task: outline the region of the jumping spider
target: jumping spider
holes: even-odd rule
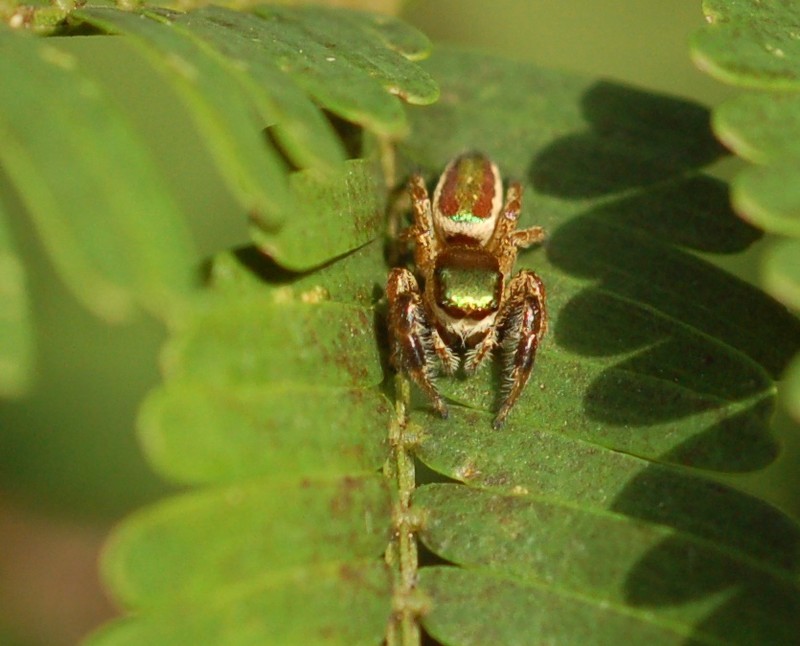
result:
[[[499,429],[520,395],[530,376],[538,346],[547,329],[544,283],[533,271],[523,270],[511,277],[518,250],[542,241],[546,234],[540,226],[516,231],[521,205],[521,185],[515,182],[509,185],[504,205],[502,201],[502,181],[497,165],[480,153],[469,153],[451,160],[442,174],[434,192],[432,206],[424,180],[419,174],[413,175],[409,183],[414,223],[399,235],[400,241],[414,241],[416,270],[422,283],[422,289],[412,272],[404,268],[391,269],[387,286],[392,362],[396,369],[407,374],[430,398],[435,409],[444,418],[449,413],[434,381],[438,363],[445,374],[454,375],[462,361],[466,375],[472,375],[497,346],[502,349],[505,381],[502,403],[492,425]]]

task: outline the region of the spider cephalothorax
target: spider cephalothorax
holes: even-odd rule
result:
[[[401,240],[414,241],[416,270],[423,289],[413,273],[406,268],[395,268],[390,272],[387,287],[393,365],[412,379],[430,398],[435,408],[445,418],[448,410],[433,380],[440,367],[445,374],[453,374],[462,362],[466,374],[472,374],[497,346],[502,349],[506,389],[503,401],[494,421],[495,428],[501,426],[529,379],[538,346],[546,330],[545,288],[540,278],[532,271],[522,270],[511,277],[518,250],[544,240],[545,234],[541,227],[516,230],[521,207],[521,185],[510,183],[504,203],[499,169],[490,159],[478,153],[469,153],[456,158],[447,165],[435,189],[432,206],[423,177],[413,174],[409,184],[415,223],[400,234]]]

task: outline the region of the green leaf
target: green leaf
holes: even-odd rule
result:
[[[233,481],[250,476],[267,475],[278,477],[349,474],[378,471],[386,457],[385,439],[375,429],[388,427],[391,408],[385,397],[374,390],[353,388],[342,389],[305,385],[224,390],[202,385],[179,382],[154,393],[145,404],[140,421],[142,441],[153,464],[173,479],[192,483]],[[324,432],[317,432],[318,425],[309,417],[307,403],[314,400],[314,414],[326,420]],[[283,451],[275,452],[276,445],[282,447]]]
[[[123,34],[143,52],[181,96],[230,187],[256,224],[254,236],[263,249],[290,268],[307,269],[368,242],[377,234],[384,205],[377,168],[355,160],[346,163],[342,144],[322,109],[355,121],[383,136],[397,136],[407,131],[405,115],[395,94],[417,104],[436,100],[437,84],[411,60],[423,57],[430,45],[425,37],[398,20],[363,13],[317,8],[261,8],[261,16],[211,6],[186,14],[159,8],[123,11],[101,2],[72,11],[62,32],[90,29]],[[136,300],[162,316],[179,309],[183,294],[193,286],[193,248],[181,216],[146,148],[100,87],[82,75],[73,56],[19,33],[4,31],[0,38],[3,55],[0,130],[4,142],[0,156],[14,186],[20,193],[61,273],[79,297],[98,314],[114,321],[128,317]],[[334,189],[345,177],[351,192],[334,203]],[[290,165],[306,170],[289,181]],[[299,222],[308,240],[296,235]],[[313,228],[306,218],[317,218]]]
[[[756,163],[764,163],[777,158],[790,157],[797,157],[800,153],[800,97],[794,93],[760,92],[750,92],[736,96],[717,107],[712,115],[715,132],[722,142],[739,156]]]
[[[408,128],[400,104],[387,98],[386,91],[399,96],[411,104],[427,104],[436,100],[438,93],[436,83],[425,72],[406,60],[424,58],[431,45],[425,36],[408,28],[394,18],[363,12],[342,12],[329,8],[289,8],[260,5],[254,11],[264,19],[263,36],[274,42],[275,54],[285,67],[287,72],[324,106],[344,118],[364,125],[378,134],[396,136],[404,134]]]
[[[365,645],[378,643],[391,610],[386,603],[390,593],[383,564],[373,559],[344,564],[338,563],[321,564],[309,572],[303,569],[287,572],[284,576],[254,583],[251,587],[208,602],[190,612],[166,612],[137,620],[117,622],[90,639],[86,646],[164,646],[189,643],[201,646],[255,646],[273,643],[292,645],[318,644]]]
[[[308,269],[371,241],[382,232],[384,224],[385,202],[379,170],[371,163],[361,160],[348,160],[333,177],[324,178],[311,171],[295,173],[291,178],[291,187],[303,211],[291,218],[275,233],[265,231],[259,227],[253,227],[252,236],[259,248],[286,267],[296,270]]]
[[[253,298],[239,301],[223,299],[193,319],[176,341],[166,348],[164,364],[171,378],[202,380],[212,386],[311,383],[332,387],[368,386],[378,383],[382,376],[378,351],[375,345],[371,312],[363,308],[327,302],[317,303],[289,302],[278,303],[260,302]],[[285,360],[289,349],[296,351],[292,361]]]
[[[767,2],[751,3],[738,0],[706,1],[703,6],[710,24],[696,33],[693,43],[694,57],[700,67],[726,82],[771,91],[748,94],[737,97],[717,109],[714,116],[715,130],[722,141],[743,158],[764,165],[748,167],[734,179],[733,204],[743,218],[770,232],[791,237],[794,241],[780,243],[768,251],[764,281],[768,290],[790,306],[797,308],[797,240],[800,236],[800,194],[797,189],[800,179],[800,100],[797,93],[800,88],[800,32],[797,28],[800,11],[794,4],[772,0]],[[789,378],[785,401],[792,402],[798,397],[798,392]],[[788,405],[795,416],[794,405]]]
[[[269,44],[259,32],[262,22],[252,16],[220,7],[208,6],[186,14],[167,13],[174,22],[224,55],[230,66],[229,72],[258,109],[265,123],[274,125],[276,139],[294,164],[302,168],[309,167],[326,170],[344,161],[344,152],[331,126],[307,95],[280,67],[274,55],[270,56]]]
[[[433,637],[445,644],[478,645],[490,643],[523,644],[532,637],[544,643],[580,644],[585,643],[619,643],[678,644],[685,643],[685,635],[668,625],[659,625],[653,621],[643,621],[634,614],[616,606],[596,607],[579,596],[566,591],[552,592],[498,578],[485,571],[436,566],[421,570],[420,584],[436,598],[437,602],[425,620],[425,627]]]
[[[795,93],[800,87],[800,34],[783,25],[797,24],[797,9],[786,3],[772,1],[755,4],[737,1],[714,0],[703,4],[710,24],[695,34],[693,49],[696,61],[703,68],[727,82],[765,89],[780,89],[784,92],[757,92],[736,97],[715,111],[714,124],[717,136],[738,154],[752,161],[770,165],[746,170],[735,180],[734,205],[744,218],[769,231],[792,236],[800,235],[798,194],[794,188],[800,175],[800,103]]]
[[[157,9],[132,13],[110,8],[92,6],[73,12],[72,17],[104,31],[128,36],[182,95],[231,189],[260,225],[271,232],[285,221],[296,218],[305,204],[290,191],[278,149],[264,145],[259,133],[263,126],[274,126],[275,139],[298,167],[309,166],[330,174],[341,162],[344,154],[329,125],[310,99],[338,115],[385,136],[397,137],[407,131],[405,116],[393,93],[413,103],[429,103],[438,96],[436,85],[419,67],[406,59],[423,56],[430,44],[423,36],[398,21],[369,14],[313,7],[256,7],[256,16],[213,6],[186,13]]]
[[[561,503],[573,507],[574,513],[612,512],[663,526],[671,526],[712,543],[720,543],[733,550],[750,554],[779,568],[791,561],[791,541],[786,539],[796,530],[793,523],[766,505],[697,475],[620,452],[603,450],[595,444],[566,436],[557,430],[534,430],[524,424],[511,424],[501,435],[491,430],[487,414],[455,407],[452,412],[457,422],[449,425],[443,422],[431,426],[421,439],[417,455],[440,474],[479,489]],[[776,542],[765,541],[765,535],[746,531],[754,522],[769,528]]]
[[[795,239],[782,241],[772,246],[765,255],[763,271],[763,281],[766,289],[778,299],[796,311],[800,311],[800,240]],[[800,422],[800,354],[796,354],[785,374],[782,389],[783,400],[789,412],[796,421]]]
[[[376,240],[311,271],[303,272],[289,271],[271,261],[255,248],[242,248],[233,253],[224,253],[216,257],[211,268],[209,282],[222,294],[232,297],[246,297],[255,292],[262,293],[274,303],[298,301],[309,303],[331,300],[337,302],[371,307],[380,296],[385,285],[386,264],[383,255],[382,240]]]
[[[762,166],[753,166],[740,173],[734,182],[733,204],[742,217],[767,231],[796,237],[800,236],[800,196],[795,189],[800,172],[800,100],[794,93],[781,94],[757,92],[738,96],[719,107],[714,113],[714,125],[717,136],[739,155]]]
[[[12,240],[6,219],[7,215],[2,201],[0,201],[0,396],[18,396],[26,390],[32,377],[33,363],[33,331],[31,326],[29,305],[26,287],[25,272]]]
[[[273,149],[263,145],[259,135],[262,126],[254,116],[250,103],[242,93],[235,75],[230,73],[230,64],[218,53],[204,46],[185,29],[175,26],[167,14],[134,13],[101,7],[88,7],[75,12],[73,16],[105,31],[126,34],[169,80],[182,95],[231,189],[245,208],[269,226],[275,226],[296,206],[289,191],[281,161]]]
[[[749,633],[761,643],[781,643],[797,630],[796,612],[800,599],[794,551],[800,528],[763,503],[687,473],[646,462],[623,453],[605,454],[593,446],[551,431],[533,432],[525,427],[504,428],[501,436],[490,428],[490,416],[456,411],[455,424],[438,424],[422,442],[419,456],[437,471],[469,485],[427,485],[415,492],[414,504],[427,511],[421,537],[428,547],[446,560],[490,575],[493,588],[517,590],[518,601],[479,594],[485,614],[526,617],[527,630],[539,623],[563,625],[567,634],[582,622],[569,619],[573,612],[588,619],[605,610],[611,623],[599,642],[611,643],[619,620],[629,623],[633,640],[663,630],[669,644],[691,635],[710,641],[731,639],[746,621]],[[437,597],[446,608],[464,602],[461,591],[441,589]],[[437,637],[437,606],[424,623]],[[537,595],[539,609],[528,608],[528,595]],[[739,590],[734,594],[713,594],[725,588]],[[465,586],[481,585],[464,577]],[[720,619],[738,615],[738,623]],[[721,618],[702,624],[717,613]],[[491,630],[492,621],[479,630]],[[450,625],[443,633],[457,630]]]
[[[765,466],[778,454],[769,430],[777,379],[800,342],[799,322],[765,295],[698,259],[692,251],[731,253],[745,249],[760,235],[733,216],[723,184],[695,172],[720,154],[708,131],[708,113],[696,106],[615,85],[568,77],[461,53],[434,56],[428,65],[449,101],[415,116],[415,137],[402,147],[407,167],[420,166],[433,178],[449,157],[468,147],[486,151],[499,161],[506,176],[527,180],[521,226],[542,225],[551,233],[543,248],[521,252],[517,266],[534,268],[547,285],[551,327],[538,356],[531,382],[501,431],[490,428],[503,376],[496,365],[469,379],[456,378],[441,384],[452,403],[448,420],[435,419],[426,403],[411,416],[417,456],[436,473],[465,484],[426,485],[415,491],[412,508],[423,518],[420,536],[428,549],[452,565],[420,570],[420,588],[428,597],[422,625],[442,644],[639,641],[725,643],[790,641],[798,630],[797,525],[766,504],[670,464],[716,471],[747,471]]]
[[[178,481],[217,485],[170,499],[129,519],[117,533],[104,558],[106,578],[127,606],[144,610],[140,618],[112,625],[94,637],[93,644],[258,643],[377,643],[381,638],[392,610],[389,572],[381,558],[390,536],[391,496],[380,468],[386,457],[385,432],[393,409],[378,387],[384,376],[375,339],[374,296],[370,283],[382,261],[381,245],[372,242],[336,262],[304,275],[289,273],[252,249],[218,257],[210,270],[211,291],[184,320],[164,353],[166,384],[151,394],[141,412],[140,429],[145,446],[157,468]]]
[[[0,87],[0,139],[0,159],[31,215],[41,237],[65,281],[89,308],[108,319],[117,320],[128,316],[135,299],[162,314],[172,311],[191,286],[193,249],[182,218],[146,150],[118,110],[98,86],[80,74],[76,60],[53,45],[3,30],[0,34],[0,74],[4,80]]]
[[[764,273],[764,282],[767,289],[778,299],[796,310],[800,310],[800,241],[794,240],[787,240],[773,246],[765,258]]]
[[[498,67],[465,51],[456,56],[442,57],[425,66],[437,78],[466,92],[471,85],[470,103],[458,102],[456,96],[433,106],[431,110],[410,112],[415,135],[400,147],[404,155],[430,172],[440,172],[451,156],[466,150],[479,149],[495,157],[507,176],[528,181],[537,192],[576,200],[658,183],[709,163],[725,154],[708,129],[709,112],[699,105],[592,78],[569,77],[557,72],[510,65]],[[546,215],[549,209],[558,208],[563,217],[565,204],[539,205],[543,197],[536,196],[536,213]],[[533,127],[521,117],[521,109],[529,110],[531,117],[546,115],[546,121]],[[713,238],[701,230],[698,245]],[[458,84],[454,76],[465,75]],[[488,120],[496,127],[486,128]],[[580,206],[574,203],[572,213]]]
[[[109,548],[106,574],[122,600],[128,603],[148,607],[179,603],[198,603],[258,584],[279,583],[297,569],[304,568],[310,576],[334,562],[344,564],[351,560],[379,556],[385,547],[387,536],[386,525],[369,520],[387,517],[389,500],[385,481],[377,472],[368,475],[320,480],[304,478],[277,479],[269,477],[177,497],[143,511],[118,533]]]
[[[454,485],[430,485],[421,489],[415,498],[435,508],[422,533],[423,540],[449,561],[464,565],[471,577],[461,576],[463,586],[481,600],[481,615],[519,617],[516,634],[536,634],[537,639],[564,639],[594,616],[603,615],[596,628],[594,643],[612,643],[619,636],[620,622],[628,626],[628,637],[634,644],[654,635],[660,643],[684,643],[689,636],[700,643],[736,643],[741,630],[757,643],[790,643],[799,626],[796,613],[800,600],[796,578],[750,561],[747,555],[736,554],[674,531],[613,514],[578,512],[571,505],[537,500],[533,497],[488,493]],[[437,585],[446,613],[449,605],[461,604],[459,616],[476,613],[463,600],[464,591]],[[437,606],[425,623],[436,633]],[[441,629],[442,637],[464,629],[451,624]],[[492,597],[484,589],[487,575],[493,590],[505,590]],[[497,622],[480,623],[487,638]],[[786,536],[790,543],[797,540],[797,532]],[[434,583],[444,572],[432,573]],[[537,606],[532,605],[529,596],[535,595]]]
[[[786,395],[786,405],[789,412],[796,422],[800,422],[800,355],[796,355],[786,372],[785,376],[784,387]]]
[[[785,159],[773,166],[753,166],[741,172],[734,180],[732,199],[735,208],[748,221],[773,233],[800,238],[800,192],[797,181],[800,176],[800,161]]]
[[[796,27],[800,22],[800,9],[792,3],[779,0],[763,0],[755,3],[748,0],[704,0],[703,9],[708,23],[706,27],[695,34],[692,43],[692,53],[695,63],[703,70],[721,80],[732,84],[769,89],[796,89],[800,87],[800,74],[797,69],[800,58],[800,32]]]
[[[360,643],[397,642],[391,627],[410,617],[443,644],[653,640],[659,643],[782,643],[798,634],[798,525],[767,504],[711,479],[721,472],[760,469],[778,453],[769,431],[777,380],[800,341],[800,323],[770,298],[699,259],[699,253],[738,253],[760,236],[731,212],[725,185],[699,172],[723,153],[708,129],[708,111],[684,101],[465,52],[444,50],[425,65],[448,101],[411,113],[412,136],[398,148],[400,169],[419,168],[433,180],[450,157],[470,148],[486,151],[526,187],[522,226],[541,224],[551,233],[545,247],[522,252],[517,265],[535,269],[547,284],[551,325],[526,392],[501,431],[490,429],[502,376],[497,365],[470,379],[440,380],[452,410],[448,421],[434,417],[426,400],[416,401],[405,429],[383,395],[389,370],[383,290],[387,271],[381,238],[365,243],[358,228],[341,222],[341,239],[329,248],[324,236],[304,232],[302,211],[285,248],[306,246],[313,269],[291,272],[251,248],[218,255],[209,270],[209,295],[182,319],[164,353],[165,383],[148,398],[139,421],[144,444],[159,470],[182,482],[208,485],[141,512],[121,526],[106,556],[105,571],[133,616],[99,634],[91,645],[153,644]],[[357,189],[336,182],[340,197],[319,197],[320,204],[341,199],[351,213],[367,212],[386,198],[379,183]],[[405,514],[405,449],[446,482],[418,487]],[[432,560],[448,564],[406,569],[414,549],[393,549],[410,538],[399,530],[415,521]]]

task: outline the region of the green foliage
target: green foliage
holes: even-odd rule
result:
[[[280,261],[283,266],[295,270],[309,269],[368,242],[380,234],[383,228],[386,208],[383,182],[376,164],[358,160],[349,160],[340,166],[335,181],[320,182],[312,171],[297,172],[290,179],[290,186],[299,204],[300,212],[293,213],[277,231],[266,231],[258,226],[252,227],[252,237],[261,250]]]
[[[412,414],[417,456],[437,473],[464,484],[429,484],[416,489],[412,509],[425,518],[419,536],[430,551],[453,565],[420,569],[424,628],[445,644],[575,639],[588,634],[605,644],[622,634],[664,643],[786,640],[797,631],[797,525],[762,502],[672,465],[743,471],[762,467],[777,451],[767,429],[777,376],[800,336],[800,326],[770,299],[694,257],[688,250],[733,252],[747,247],[758,235],[729,212],[724,186],[696,171],[721,153],[706,132],[707,112],[693,105],[621,87],[458,52],[444,52],[427,65],[450,100],[414,115],[412,136],[400,146],[401,164],[435,172],[468,142],[496,157],[508,174],[527,180],[526,224],[543,223],[552,234],[545,249],[523,253],[520,264],[536,267],[548,284],[553,325],[527,393],[500,433],[489,427],[499,376],[493,371],[445,385],[455,405],[447,422],[432,417],[424,401]],[[393,411],[380,393],[382,326],[378,297],[385,274],[382,246],[376,240],[316,270],[292,275],[248,250],[218,257],[211,272],[212,293],[187,319],[165,352],[166,382],[147,402],[140,422],[145,445],[158,468],[181,481],[214,485],[143,512],[121,528],[105,559],[109,578],[124,601],[146,613],[101,633],[93,643],[250,643],[266,635],[281,643],[379,642],[392,607],[403,607],[379,566],[381,549],[391,535],[390,499],[376,474]],[[305,582],[343,613],[336,620],[295,596],[307,590]],[[766,332],[742,333],[752,322],[729,312],[754,312],[784,332],[780,341]],[[342,184],[345,203],[373,200],[369,195]]]
[[[308,180],[297,178],[291,187],[285,158],[334,184],[342,180],[355,184],[375,181],[375,176],[356,165],[343,166],[345,152],[321,109],[357,121],[380,136],[395,137],[407,132],[406,118],[393,93],[420,104],[436,98],[436,85],[407,58],[420,57],[428,45],[424,37],[394,21],[362,13],[296,8],[260,8],[255,16],[211,6],[189,14],[154,9],[131,13],[107,7],[88,5],[70,15],[71,26],[126,34],[181,96],[229,186],[255,222],[259,244],[296,268],[322,261],[292,251],[291,223],[302,221],[306,212],[321,224],[334,204],[318,205],[325,200],[324,185],[308,196]],[[57,48],[56,41],[40,41],[6,29],[0,33],[2,86],[0,90],[2,147],[0,158],[23,199],[62,276],[86,305],[105,318],[116,320],[128,317],[135,301],[161,316],[171,317],[193,285],[192,265],[197,262],[183,219],[142,141],[102,89],[83,75],[75,59]],[[348,215],[360,228],[362,235],[349,238],[345,247],[336,238],[340,225],[319,228],[319,235],[329,241],[325,257],[342,253],[375,235],[379,223],[377,193],[371,203]],[[268,128],[272,145],[264,145],[263,129]]]
[[[267,147],[254,135],[260,124],[275,125],[275,138],[295,164],[329,170],[344,158],[331,129],[311,100],[343,118],[357,121],[381,135],[396,136],[405,132],[405,118],[397,101],[387,94],[386,89],[414,102],[425,103],[435,98],[435,87],[426,76],[409,72],[415,67],[401,55],[417,56],[427,45],[424,39],[405,34],[389,22],[384,29],[381,19],[365,14],[351,14],[336,20],[329,10],[258,7],[254,16],[216,7],[205,8],[186,14],[154,9],[137,14],[90,6],[71,15],[103,31],[127,34],[184,95],[229,185],[255,219],[270,230],[301,208],[287,184],[285,171],[276,148]]]
[[[800,34],[796,27],[800,18],[800,9],[792,3],[781,0],[761,0],[755,3],[748,0],[704,0],[702,4],[708,25],[696,34],[694,40],[694,55],[698,65],[722,80],[737,85],[762,89],[795,89],[800,81],[797,64],[800,53]]]
[[[385,434],[393,409],[379,388],[384,375],[375,341],[373,284],[382,276],[381,246],[374,242],[324,268],[285,282],[285,272],[250,251],[222,255],[213,263],[212,289],[164,350],[165,384],[146,401],[140,421],[143,442],[153,461],[165,474],[181,482],[215,485],[171,499],[130,519],[116,535],[105,558],[107,579],[126,605],[149,610],[144,620],[127,620],[98,635],[92,644],[173,644],[190,640],[199,644],[294,643],[376,643],[384,632],[391,609],[391,582],[380,557],[390,538],[391,494],[379,470],[386,456]],[[338,200],[371,203],[373,195],[349,192],[346,184]]]
[[[33,343],[31,331],[29,306],[26,292],[25,275],[21,260],[18,255],[5,222],[4,204],[0,200],[0,302],[2,306],[0,313],[0,395],[6,396],[18,394],[26,388],[30,380],[33,360]]]
[[[732,215],[725,185],[701,172],[724,153],[707,130],[708,112],[693,104],[618,85],[444,48],[421,68],[407,61],[422,56],[427,41],[401,23],[358,13],[259,7],[252,15],[211,7],[186,14],[154,9],[133,13],[92,5],[71,14],[72,26],[122,34],[144,52],[186,103],[231,190],[253,219],[253,246],[220,252],[210,263],[206,290],[191,290],[189,269],[195,261],[183,225],[142,144],[104,94],[48,43],[0,31],[1,41],[19,61],[8,66],[19,91],[0,89],[0,101],[16,106],[23,124],[0,122],[21,143],[0,157],[75,292],[107,316],[104,288],[116,303],[141,302],[169,320],[171,336],[162,356],[164,383],[147,397],[138,420],[142,444],[155,468],[187,490],[133,515],[118,528],[102,561],[107,581],[129,614],[91,637],[91,645],[379,643],[398,616],[410,616],[443,644],[557,642],[790,643],[800,631],[799,527],[770,505],[718,482],[720,473],[753,471],[771,462],[778,450],[769,430],[778,380],[800,342],[800,324],[775,301],[699,259],[698,254],[743,252],[761,234]],[[365,138],[409,135],[396,148],[400,176],[414,167],[433,180],[449,158],[469,148],[486,152],[526,187],[522,226],[543,225],[550,234],[545,246],[520,253],[519,265],[536,269],[548,286],[551,325],[530,384],[501,432],[489,426],[502,376],[492,367],[471,379],[441,380],[453,412],[446,422],[433,416],[426,401],[415,402],[406,427],[391,387],[382,296],[387,267],[381,226],[388,195],[373,158],[349,160],[320,108],[368,129]],[[17,63],[48,91],[58,160],[39,138],[50,132],[21,111],[45,95],[25,93]],[[404,590],[400,528],[413,524],[432,564],[409,573],[417,594]],[[410,516],[402,517],[404,495],[401,450],[409,450],[432,471],[429,483],[414,488]],[[406,114],[392,93],[417,104],[436,98],[435,77],[443,89],[440,103]],[[64,189],[63,157],[94,155],[78,164]],[[95,126],[108,136],[101,142],[83,142]],[[796,277],[791,248],[781,256]],[[69,187],[74,204],[53,198]],[[96,191],[103,209],[89,208]],[[81,287],[87,275],[101,287]]]
[[[434,471],[467,485],[437,484],[419,487],[412,501],[427,514],[420,538],[433,553],[464,568],[422,568],[420,586],[430,594],[432,609],[422,623],[442,643],[524,643],[530,641],[614,643],[624,635],[628,641],[667,643],[783,643],[798,631],[797,526],[766,504],[671,465],[723,471],[756,469],[772,461],[777,449],[768,432],[777,379],[800,338],[799,323],[766,296],[698,260],[690,251],[734,252],[746,248],[759,234],[732,216],[724,186],[696,171],[722,153],[707,133],[707,113],[698,106],[594,80],[573,78],[462,53],[433,56],[429,67],[451,102],[432,106],[414,122],[414,136],[401,148],[432,171],[469,142],[499,160],[507,175],[528,180],[522,225],[543,224],[552,235],[543,249],[522,253],[519,264],[534,267],[547,283],[552,324],[527,391],[501,433],[492,431],[488,411],[495,405],[499,375],[491,371],[447,384],[448,395],[470,408],[455,408],[447,422],[416,412],[412,418],[423,428],[417,455]]]
[[[187,230],[145,147],[97,85],[82,76],[74,59],[49,43],[7,31],[0,31],[0,73],[4,80],[0,87],[0,134],[4,144],[0,149],[0,160],[22,198],[43,242],[65,280],[88,307],[105,318],[116,320],[129,316],[134,297],[155,311],[165,311],[189,289],[193,254]]]
[[[698,66],[727,83],[752,89],[750,93],[740,95],[719,107],[714,113],[713,124],[718,137],[738,155],[756,164],[742,171],[733,183],[733,204],[742,217],[767,231],[790,238],[774,245],[767,255],[764,265],[764,285],[774,295],[791,308],[800,309],[800,124],[800,32],[800,9],[794,4],[776,0],[754,3],[741,0],[707,0],[703,5],[709,24],[694,36],[693,54]],[[786,398],[789,410],[796,421],[800,421],[800,392],[795,369],[786,376]]]

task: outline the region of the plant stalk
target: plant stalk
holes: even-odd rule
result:
[[[413,457],[408,450],[410,444],[406,435],[407,423],[407,408],[410,396],[410,384],[403,375],[398,374],[396,378],[396,414],[390,429],[391,452],[385,470],[396,494],[392,540],[387,548],[386,559],[394,575],[393,592],[393,613],[388,625],[386,642],[387,646],[419,646],[422,637],[418,621],[419,607],[415,597],[418,565],[416,526],[410,508],[411,496],[415,487],[415,469]]]

